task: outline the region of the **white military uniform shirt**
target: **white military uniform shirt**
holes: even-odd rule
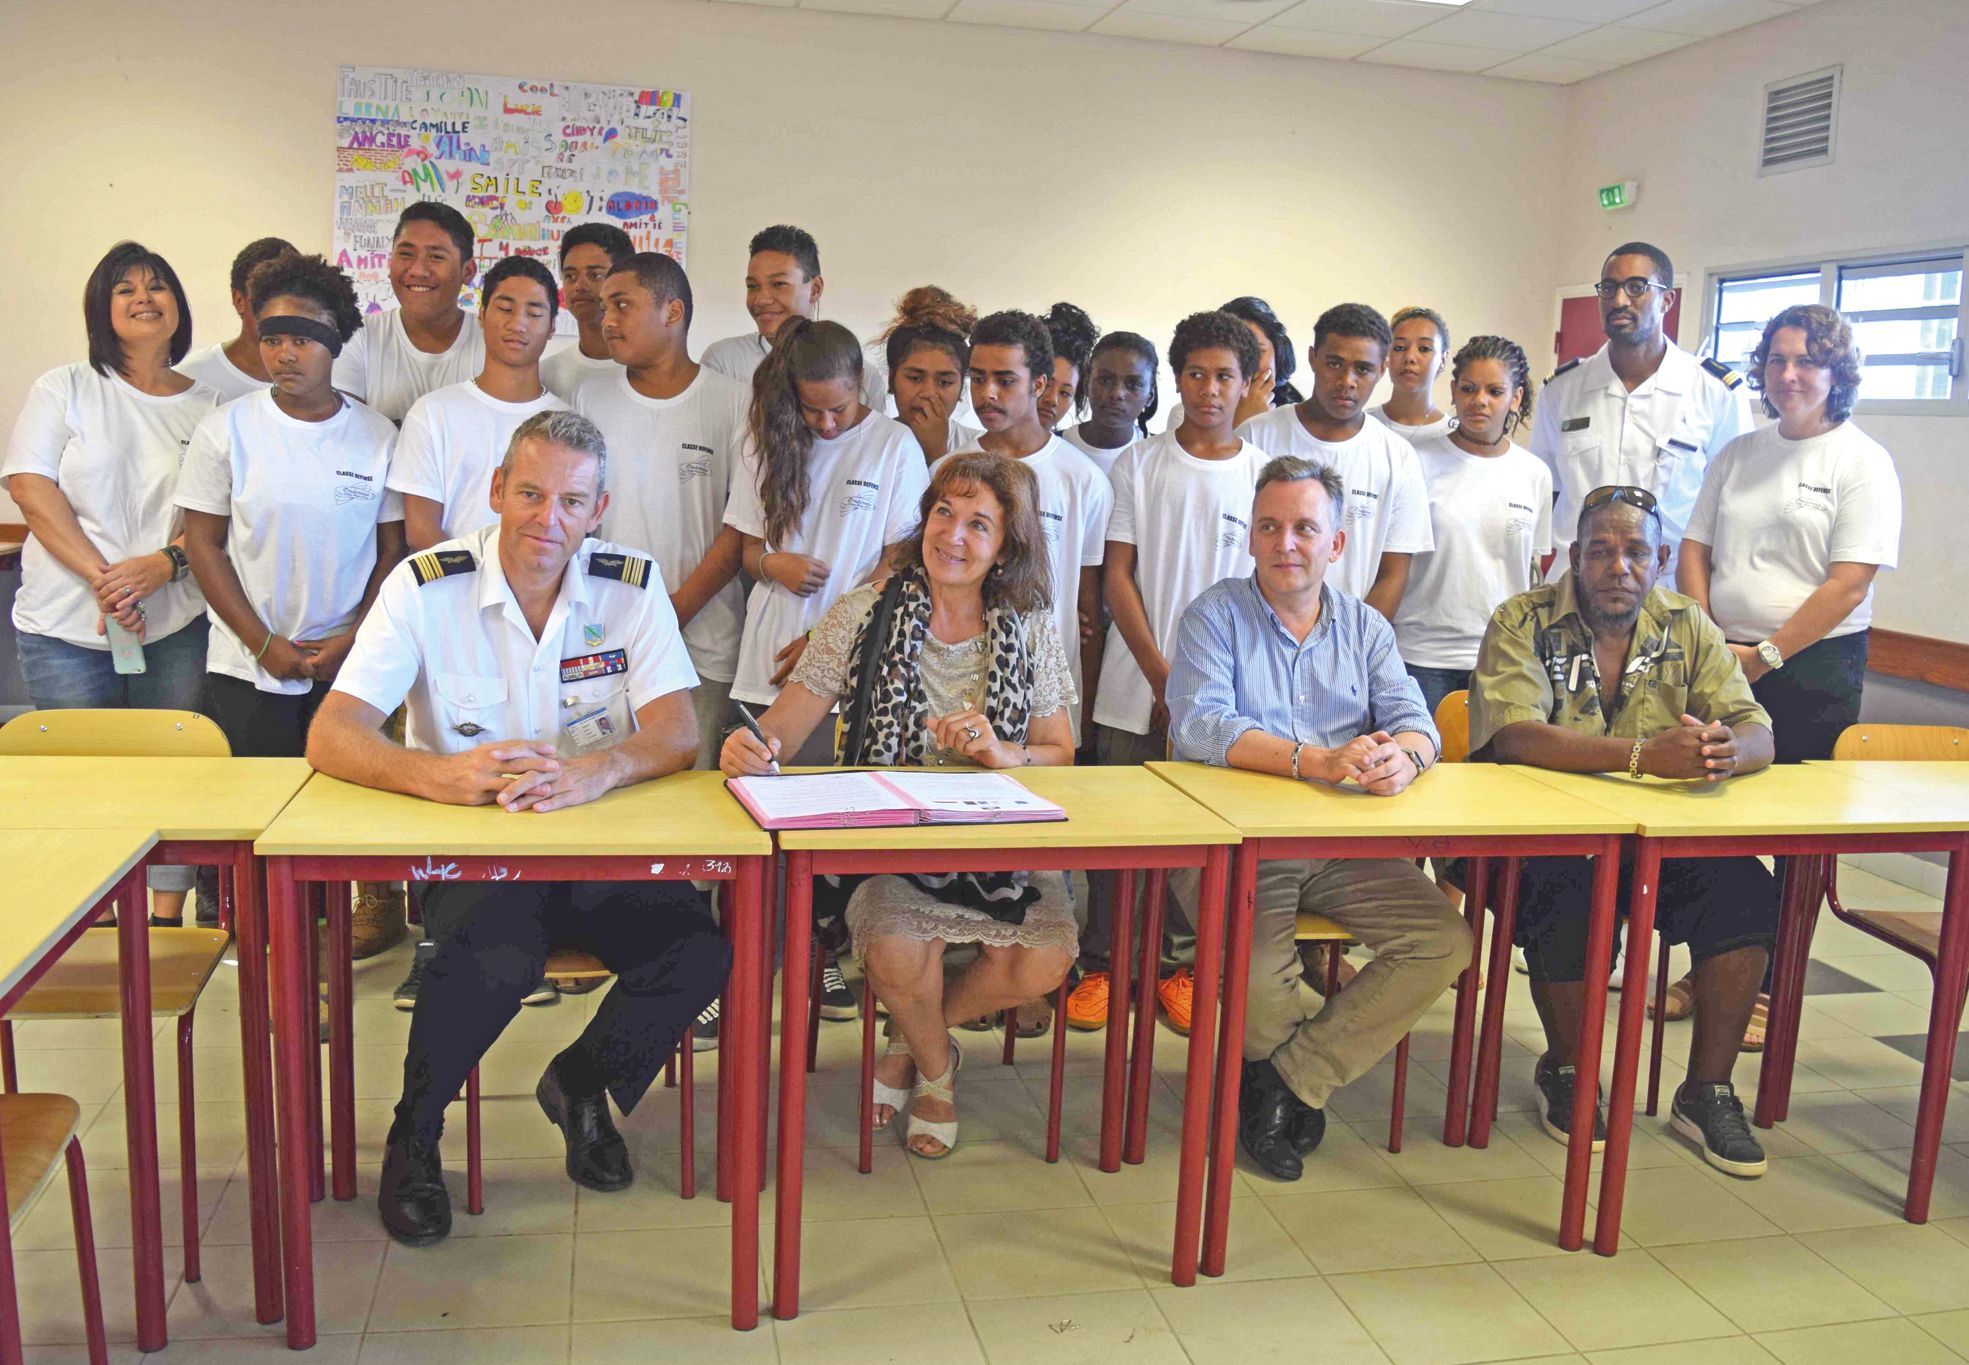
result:
[[[426,752],[455,753],[501,739],[551,740],[563,757],[619,742],[636,730],[635,712],[661,696],[694,688],[697,681],[658,567],[645,557],[593,538],[586,540],[565,568],[560,593],[538,640],[528,625],[499,561],[497,524],[406,559],[389,574],[333,686],[387,713],[407,702],[409,746]]]
[[[1731,440],[1754,429],[1750,403],[1741,377],[1716,360],[1701,361],[1671,341],[1656,373],[1630,393],[1613,368],[1606,345],[1594,355],[1561,367],[1538,394],[1529,447],[1552,468],[1557,502],[1552,524],[1556,551],[1548,578],[1554,579],[1568,568],[1568,547],[1575,536],[1581,500],[1595,488],[1611,484],[1646,487],[1658,498],[1666,540],[1679,548],[1710,458]]]

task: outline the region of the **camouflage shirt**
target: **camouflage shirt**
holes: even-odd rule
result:
[[[1470,751],[1475,757],[1503,727],[1522,721],[1547,722],[1570,730],[1640,740],[1677,726],[1683,713],[1732,726],[1771,725],[1721,632],[1692,599],[1657,585],[1643,601],[1623,672],[1609,707],[1593,650],[1593,636],[1578,608],[1570,571],[1555,582],[1539,585],[1502,603],[1489,622],[1472,677],[1470,695]]]

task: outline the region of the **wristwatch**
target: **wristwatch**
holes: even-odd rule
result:
[[[1755,647],[1757,654],[1768,670],[1775,671],[1781,669],[1785,661],[1781,651],[1769,640],[1767,639],[1758,643]]]
[[[1417,777],[1426,770],[1418,751],[1409,748],[1403,748],[1402,752],[1408,757],[1414,767]]]
[[[170,562],[172,567],[172,582],[179,581],[189,573],[190,569],[188,558],[183,550],[175,544],[167,544],[161,551]]]

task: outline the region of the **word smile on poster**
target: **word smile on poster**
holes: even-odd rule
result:
[[[660,251],[686,264],[690,176],[690,114],[688,93],[667,89],[523,79],[419,69],[345,66],[340,69],[336,123],[334,259],[352,277],[365,314],[393,305],[388,268],[395,217],[411,202],[437,199],[462,211],[476,235],[480,277],[500,257],[526,254],[556,264],[560,237],[580,222],[600,220],[622,227],[640,250]],[[559,330],[574,332],[573,319],[563,312]]]

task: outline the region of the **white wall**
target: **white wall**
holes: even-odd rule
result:
[[[115,238],[134,235],[168,256],[188,283],[201,343],[232,334],[224,271],[237,246],[266,232],[325,249],[331,224],[335,80],[339,63],[423,65],[569,79],[673,84],[692,93],[695,116],[691,272],[698,302],[695,344],[750,327],[740,298],[746,238],[760,226],[787,219],[816,232],[828,285],[825,311],[868,334],[907,286],[935,280],[985,310],[1073,299],[1106,328],[1139,330],[1163,345],[1180,316],[1246,292],[1267,296],[1303,340],[1319,310],[1343,299],[1438,305],[1460,334],[1493,329],[1534,342],[1547,332],[1564,93],[1554,87],[1073,34],[1051,34],[684,0],[593,0],[560,9],[514,0],[455,0],[411,6],[380,0],[286,6],[201,0],[194,23],[169,23],[135,0],[84,0],[9,16],[9,75],[0,92],[12,191],[0,198],[0,239],[18,243],[15,263],[0,274],[0,429],[36,374],[83,354],[79,297],[88,269]],[[1401,110],[1414,160],[1391,164],[1389,127]],[[1426,130],[1413,120],[1415,106],[1439,112]]]
[[[1692,346],[1699,338],[1705,271],[1720,267],[1947,243],[1960,247],[1969,233],[1969,145],[1963,72],[1969,69],[1969,7],[1960,0],[1827,0],[1813,8],[1593,79],[1568,90],[1557,284],[1592,280],[1610,246],[1638,237],[1668,249],[1690,293],[1684,305],[1683,339]],[[1962,477],[1962,454],[1969,446],[1969,414],[1958,404],[1952,417],[1859,416],[1858,422],[1894,454],[1908,503],[1899,571],[1880,578],[1876,620],[1883,627],[1969,641],[1961,604],[1969,590],[1969,566],[1963,563],[1961,527],[1969,523],[1969,480]],[[1835,64],[1845,65],[1835,164],[1760,179],[1755,173],[1764,85]],[[1595,188],[1625,178],[1643,182],[1638,207],[1613,215],[1598,209]]]

